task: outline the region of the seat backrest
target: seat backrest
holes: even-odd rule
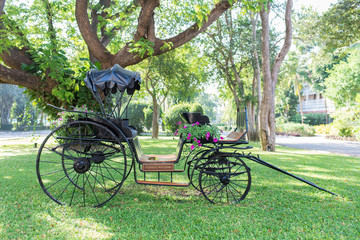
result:
[[[139,141],[138,137],[134,137],[136,138],[133,138],[133,142],[134,146],[138,159],[142,159],[141,158],[144,154],[142,150],[141,145]],[[180,159],[184,144],[184,140],[181,138],[179,138],[178,144],[176,150],[177,162]]]

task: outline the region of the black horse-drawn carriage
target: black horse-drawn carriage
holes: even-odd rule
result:
[[[36,165],[37,176],[42,189],[51,199],[60,204],[87,206],[101,206],[112,199],[133,171],[135,183],[148,185],[186,187],[191,186],[198,190],[210,203],[236,203],[245,198],[250,189],[251,183],[250,169],[245,162],[250,160],[279,171],[324,191],[328,191],[261,160],[258,156],[243,153],[243,151],[251,148],[245,138],[247,127],[247,119],[243,132],[231,132],[226,138],[216,141],[202,142],[201,147],[192,150],[188,147],[190,142],[180,136],[175,155],[147,155],[143,154],[136,129],[129,125],[129,121],[126,117],[128,105],[134,92],[140,89],[140,78],[139,74],[126,70],[115,64],[113,68],[106,70],[91,70],[84,81],[91,91],[99,104],[100,113],[96,114],[91,112],[72,110],[66,110],[77,116],[52,131],[44,140],[39,150]],[[190,124],[209,124],[209,118],[198,113],[183,113],[184,120]]]

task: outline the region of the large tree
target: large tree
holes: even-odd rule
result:
[[[280,67],[284,59],[290,48],[292,39],[292,32],[291,13],[293,4],[292,0],[287,0],[285,12],[285,36],[283,45],[274,62],[271,64],[270,53],[270,24],[269,20],[270,8],[270,3],[263,4],[262,9],[260,12],[262,28],[262,63],[263,85],[263,93],[260,111],[260,134],[261,146],[263,150],[275,151],[275,91]]]
[[[16,6],[10,1],[0,0],[0,11],[2,15],[0,21],[0,38],[2,42],[0,49],[0,56],[2,64],[0,66],[0,83],[6,83],[25,87],[29,90],[38,98],[45,98],[45,101],[66,105],[80,97],[72,92],[79,87],[72,78],[73,72],[69,70],[71,67],[69,55],[81,57],[76,51],[83,49],[85,45],[77,40],[78,33],[74,26],[76,24],[86,45],[91,61],[100,63],[101,68],[108,68],[116,64],[125,67],[136,64],[149,57],[159,55],[179,47],[194,38],[220,17],[221,14],[231,7],[234,1],[223,0],[219,1],[214,5],[212,1],[195,3],[189,0],[185,0],[176,4],[154,0],[135,0],[131,1],[107,0],[92,1],[91,3],[87,0],[77,0],[75,5],[70,1],[35,0],[31,7],[27,7],[23,4]],[[72,43],[71,47],[63,42]],[[74,10],[75,18],[70,13]],[[175,7],[177,11],[170,11]],[[38,32],[31,32],[36,28]],[[184,14],[178,15],[179,11]]]

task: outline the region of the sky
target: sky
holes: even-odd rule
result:
[[[312,6],[316,9],[322,12],[326,11],[330,6],[330,5],[335,3],[339,1],[337,0],[294,0],[294,9],[300,9],[302,5],[307,7]]]

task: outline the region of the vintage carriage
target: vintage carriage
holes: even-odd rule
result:
[[[39,149],[36,162],[36,171],[39,182],[43,190],[51,199],[60,204],[98,207],[103,205],[115,196],[132,171],[135,183],[147,185],[184,187],[191,186],[198,190],[210,203],[236,203],[244,199],[250,190],[251,182],[250,168],[246,164],[247,160],[253,161],[288,175],[326,192],[330,192],[314,184],[289,173],[272,165],[249,153],[242,151],[252,148],[245,139],[247,128],[246,111],[244,121],[244,128],[242,132],[238,131],[231,132],[227,137],[216,142],[212,141],[202,141],[202,147],[191,150],[188,141],[180,136],[175,155],[147,155],[143,154],[136,129],[128,124],[130,120],[126,118],[128,105],[135,91],[140,89],[141,80],[139,74],[124,69],[116,64],[113,68],[105,70],[92,70],[88,72],[85,82],[99,104],[100,112],[96,113],[75,110],[64,110],[74,114],[74,119],[70,120],[53,130],[45,139]],[[186,123],[204,125],[209,124],[209,118],[199,113],[182,113],[183,117]]]

